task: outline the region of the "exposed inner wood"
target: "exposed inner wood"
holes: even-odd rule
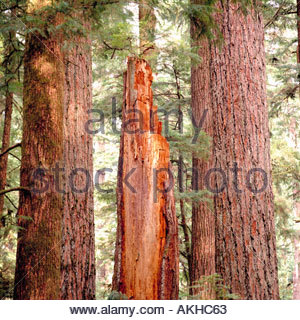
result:
[[[158,121],[157,108],[153,106],[153,98],[151,86],[152,82],[152,72],[146,61],[133,58],[129,58],[127,71],[124,78],[123,124],[122,129],[118,178],[118,222],[117,241],[115,257],[115,270],[113,282],[113,289],[121,292],[131,299],[176,299],[178,295],[178,236],[173,191],[165,192],[172,181],[168,171],[170,167],[169,160],[169,146],[167,141],[161,134],[162,124]]]

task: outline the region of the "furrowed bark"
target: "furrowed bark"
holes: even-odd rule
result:
[[[204,279],[208,276],[216,273],[215,258],[216,254],[215,243],[215,215],[213,211],[209,209],[208,204],[199,202],[201,203],[193,204],[192,215],[192,231],[191,260],[191,269],[190,282],[191,288],[190,292],[194,295],[198,295],[203,299],[212,299],[216,298],[214,290],[209,283],[203,283]],[[210,56],[208,40],[203,39],[198,53],[202,60],[197,69],[192,69],[191,82],[192,80],[192,110],[195,120],[199,123],[205,109],[211,107],[210,82],[210,72],[209,68],[210,62]],[[211,157],[211,163],[205,162],[195,158],[193,160],[193,173],[192,180],[193,188],[197,190],[201,190],[205,189],[205,184],[204,180],[199,178],[204,176],[212,166],[213,156]],[[203,129],[209,136],[213,136],[212,113],[214,111],[209,108],[208,110]],[[202,283],[205,287],[204,291],[202,287]]]
[[[58,162],[62,160],[63,154],[63,97],[64,91],[63,56],[61,51],[62,39],[59,35],[43,37],[38,33],[32,32],[27,35],[24,57],[24,102],[21,174],[21,186],[31,188],[33,187],[40,191],[45,188],[45,192],[20,192],[18,215],[29,217],[33,220],[18,218],[20,229],[18,236],[17,255],[15,279],[14,299],[60,299],[60,279],[61,245],[62,238],[61,234],[63,205],[61,194],[55,191],[52,173],[48,171]],[[31,13],[49,4],[48,1],[40,1],[38,7],[30,7]],[[58,14],[54,17],[48,17],[54,25],[60,22]],[[37,168],[42,169],[38,175],[34,177],[34,173]]]
[[[27,37],[24,65],[25,69],[24,90],[24,123],[22,149],[21,185],[30,188],[32,192],[21,194],[18,215],[31,217],[32,220],[19,219],[20,226],[24,228],[19,233],[17,258],[15,299],[94,299],[95,295],[94,230],[93,209],[92,156],[92,137],[85,128],[88,122],[88,111],[91,107],[91,60],[90,41],[83,36],[76,35],[76,46],[61,52],[64,43],[62,35],[50,34],[45,38],[38,34],[31,34]],[[54,25],[63,21],[62,13],[47,18]],[[89,29],[88,24],[80,14],[80,8],[77,8],[78,19]],[[45,170],[35,176],[33,174],[38,167]],[[43,9],[40,1],[34,9]],[[32,188],[38,188],[41,192],[34,192]],[[46,0],[42,5],[51,5]]]
[[[123,123],[121,135],[117,193],[118,213],[118,223],[113,284],[113,289],[124,294],[130,299],[178,299],[178,267],[179,263],[178,238],[178,230],[172,186],[173,182],[170,174],[169,153],[169,146],[166,140],[161,134],[161,122],[158,121],[157,108],[152,105],[153,99],[151,87],[152,79],[152,72],[146,61],[132,58],[128,58],[128,70],[124,77]]]
[[[245,16],[237,6],[226,0],[219,4],[220,11],[214,16],[224,39],[221,47],[209,42],[203,38],[196,38],[198,24],[192,20],[191,33],[194,45],[200,45],[199,54],[202,60],[199,66],[192,67],[192,110],[198,123],[205,109],[209,109],[202,129],[212,137],[211,156],[207,163],[199,159],[194,159],[194,180],[196,189],[202,189],[209,185],[214,192],[212,209],[203,203],[195,204],[193,209],[192,268],[192,283],[196,283],[204,276],[216,273],[220,275],[231,293],[236,293],[241,299],[279,299],[278,288],[274,217],[269,145],[268,112],[266,100],[264,37],[262,17],[252,10]],[[266,184],[261,192],[257,192],[264,184],[262,172],[253,172],[249,179],[249,171],[256,168],[265,171],[267,178]],[[219,172],[212,172],[205,183],[204,178],[211,168],[221,169],[227,178],[225,180]],[[202,294],[198,288],[193,288],[193,294]],[[205,298],[216,298],[213,291]],[[203,1],[194,1],[195,4]]]
[[[76,36],[74,40],[74,47],[66,51],[65,56],[64,123],[64,156],[63,163],[64,173],[68,179],[64,179],[63,196],[64,207],[62,235],[63,239],[62,244],[61,291],[61,299],[77,300],[88,299],[95,299],[95,250],[94,227],[93,189],[93,153],[92,135],[85,129],[89,119],[89,111],[92,107],[92,70],[91,43],[90,39],[83,36]],[[89,23],[78,8],[76,17],[86,29],[90,29]]]

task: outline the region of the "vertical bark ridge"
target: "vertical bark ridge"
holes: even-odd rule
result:
[[[63,55],[61,51],[62,41],[61,35],[44,37],[33,32],[27,35],[24,59],[23,126],[22,151],[22,157],[20,179],[21,186],[41,191],[39,192],[21,192],[20,196],[18,213],[20,230],[18,236],[17,255],[15,279],[14,299],[60,299],[60,278],[62,213],[63,205],[61,195],[56,192],[51,170],[57,162],[61,161],[63,156],[63,90],[64,86],[63,61]],[[58,14],[54,17],[49,18],[49,22],[55,25],[61,22]],[[47,5],[47,1],[39,2],[40,8]],[[30,217],[32,220],[24,220],[21,216]],[[36,171],[39,167],[40,171]]]
[[[39,33],[27,35],[24,59],[24,118],[22,148],[21,186],[32,188],[30,193],[21,193],[18,213],[19,225],[23,228],[18,234],[17,261],[14,299],[93,299],[95,295],[94,230],[93,201],[92,136],[84,129],[88,119],[88,111],[91,107],[91,98],[92,82],[90,40],[80,35],[76,36],[76,44],[74,48],[62,51],[65,38],[61,33],[46,33],[44,37]],[[47,11],[36,11],[52,4],[47,0],[37,2],[29,1],[29,10],[34,14],[42,14],[54,25],[61,24],[64,18],[61,13],[47,15]],[[77,11],[78,17],[89,30],[89,26]],[[19,216],[29,217],[33,220],[26,220]],[[36,193],[33,188],[41,190]],[[42,170],[37,172],[38,167]]]
[[[93,186],[93,171],[92,154],[93,150],[92,137],[86,130],[85,125],[89,119],[88,112],[92,107],[92,79],[91,44],[90,39],[78,35],[75,40],[76,45],[65,53],[65,81],[64,130],[64,157],[63,164],[65,177],[64,182],[64,192],[63,199],[64,203],[62,255],[62,268],[61,283],[62,287],[61,298],[70,300],[95,299],[95,259],[94,252],[95,248],[94,229]],[[85,28],[89,29],[89,24],[78,14],[77,18],[82,21]]]
[[[224,190],[214,195],[214,215],[203,204],[195,205],[193,211],[193,233],[195,229],[193,249],[193,261],[195,265],[194,280],[198,280],[201,275],[217,273],[221,276],[225,284],[230,287],[230,291],[238,295],[243,299],[275,299],[279,297],[278,288],[274,217],[269,145],[268,112],[266,101],[264,39],[262,17],[253,11],[245,15],[233,4],[228,1],[222,1],[220,13],[214,15],[224,40],[221,48],[203,39],[194,41],[202,46],[199,51],[202,61],[199,66],[192,69],[192,107],[196,119],[202,115],[204,109],[209,108],[203,129],[212,137],[212,151],[210,160],[206,163],[197,159],[193,160],[200,177],[205,177],[208,168],[220,168],[225,174],[226,180],[219,174],[211,174],[211,188],[221,190],[225,181],[226,186]],[[268,179],[266,188],[263,192],[255,193],[249,190],[246,178],[248,172],[256,167],[265,171]],[[260,189],[263,184],[262,174],[252,174],[251,188]],[[209,243],[216,251],[205,257],[201,232],[205,234],[204,243]],[[204,270],[197,266],[199,256],[201,261],[210,258],[210,266]],[[237,173],[238,186],[234,181],[234,165],[241,169]],[[203,189],[203,181],[198,187]]]

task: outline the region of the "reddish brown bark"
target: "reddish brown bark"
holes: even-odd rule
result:
[[[87,132],[85,126],[89,119],[88,112],[92,107],[92,75],[91,42],[89,38],[76,36],[74,40],[74,47],[66,52],[65,59],[64,120],[64,153],[63,166],[67,179],[63,188],[65,192],[63,196],[64,208],[63,221],[62,266],[61,299],[95,299],[95,256],[93,190],[93,171],[92,154],[93,150],[92,135]],[[89,24],[79,13],[76,18],[82,22],[85,28],[89,30]],[[72,176],[73,182],[69,183]]]
[[[13,105],[13,93],[9,89],[9,84],[15,79],[10,77],[15,71],[15,65],[12,60],[13,56],[14,45],[15,39],[15,32],[10,31],[8,35],[8,39],[4,42],[5,50],[5,55],[4,59],[5,63],[5,74],[6,78],[9,74],[9,79],[6,80],[6,84],[7,88],[5,100],[5,112],[4,125],[2,139],[2,144],[1,151],[2,153],[8,149],[10,145],[10,136],[12,115]],[[0,157],[0,190],[4,190],[6,185],[7,173],[8,157],[8,153]],[[4,203],[4,196],[0,196],[0,218],[3,213]],[[1,218],[0,220],[0,228],[1,226]]]
[[[206,185],[204,179],[210,168],[220,168],[226,176],[225,181],[220,173],[212,172],[208,183],[215,192],[212,207],[204,203],[195,204],[193,209],[192,246],[192,283],[198,282],[204,275],[219,274],[231,292],[243,299],[279,299],[278,286],[273,201],[269,145],[268,112],[266,101],[265,57],[264,48],[264,34],[262,17],[253,11],[246,15],[228,0],[219,3],[220,10],[215,17],[224,40],[221,47],[202,38],[196,39],[198,24],[192,21],[192,37],[195,45],[200,45],[199,54],[203,61],[197,66],[192,68],[192,107],[194,116],[198,124],[205,109],[208,110],[203,129],[212,139],[211,154],[209,162],[194,158],[194,187],[204,189]],[[247,172],[258,167],[267,173],[267,184],[265,189],[257,194],[249,189],[260,189],[263,184],[261,173],[253,173],[250,185],[246,182]],[[215,292],[208,290],[206,298],[216,298]],[[194,288],[192,293],[201,295],[201,290]],[[235,164],[240,170],[234,173]]]
[[[1,152],[3,152],[9,147],[10,141],[10,137],[11,121],[12,117],[13,99],[13,94],[12,92],[8,92],[6,93],[5,104],[5,113],[4,126],[2,140],[2,145]],[[7,170],[8,160],[8,153],[7,153],[0,158],[0,190],[4,190],[6,185]],[[0,217],[3,213],[4,201],[4,196],[0,196]],[[0,222],[0,227],[1,225],[1,220]]]
[[[19,219],[20,230],[18,236],[14,299],[60,299],[60,279],[62,228],[62,220],[63,204],[61,195],[54,190],[53,176],[50,170],[58,162],[62,160],[63,154],[63,99],[64,77],[63,56],[61,51],[62,39],[59,35],[44,37],[34,33],[27,33],[26,46],[24,56],[24,82],[22,155],[21,172],[21,186],[28,187],[34,186],[40,190],[45,186],[45,181],[49,183],[48,191],[43,193],[25,192],[20,193],[18,216],[29,216],[32,220]],[[43,172],[37,180],[33,174],[37,168],[41,168]],[[59,21],[58,15],[50,20],[55,26]],[[47,5],[47,0],[39,6]]]
[[[57,33],[48,35],[47,38],[30,33],[27,38],[24,62],[25,73],[24,80],[24,121],[22,151],[21,186],[32,187],[35,181],[43,179],[44,183],[38,184],[41,190],[49,182],[49,189],[40,193],[21,193],[18,215],[31,217],[33,221],[19,219],[20,226],[24,228],[19,232],[17,258],[15,299],[93,299],[95,294],[94,231],[92,169],[92,136],[84,129],[88,119],[88,111],[91,107],[91,52],[89,39],[79,36],[75,40],[75,46],[62,53],[63,37]],[[61,23],[63,18],[59,14],[54,18],[49,18],[52,24]],[[33,172],[38,168],[45,169],[42,176],[34,177]],[[82,19],[88,29],[88,24]]]
[[[169,160],[169,146],[166,140],[161,134],[161,126],[156,113],[157,108],[152,105],[153,99],[151,87],[152,79],[152,73],[148,64],[143,60],[129,58],[127,71],[124,78],[123,126],[121,135],[117,193],[118,207],[118,224],[115,257],[115,265],[113,281],[113,289],[126,295],[130,299],[178,299],[178,234],[173,193],[165,191],[172,181],[167,171],[170,167]],[[156,188],[163,191],[157,193]]]

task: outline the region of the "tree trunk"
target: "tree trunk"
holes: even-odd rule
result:
[[[204,111],[209,109],[202,129],[212,137],[211,156],[208,162],[194,158],[194,187],[199,189],[208,188],[214,193],[212,209],[205,203],[195,204],[193,209],[192,246],[192,282],[196,283],[205,275],[219,274],[231,293],[235,293],[242,299],[279,299],[278,288],[274,217],[269,145],[268,112],[266,101],[265,58],[264,47],[264,31],[262,17],[252,10],[245,16],[237,6],[226,0],[219,4],[220,11],[214,16],[224,39],[221,47],[203,38],[197,39],[199,24],[192,20],[191,33],[194,45],[200,45],[199,54],[203,61],[197,66],[192,68],[192,108],[195,119],[198,123]],[[217,292],[208,289],[206,298],[217,298]],[[201,294],[200,288],[193,288],[193,294]]]
[[[193,205],[192,216],[191,275],[190,274],[191,294],[198,295],[203,299],[212,299],[216,298],[214,290],[209,283],[205,283],[205,278],[216,273],[215,260],[216,251],[215,250],[215,216],[214,211],[209,208],[207,204],[201,202]],[[198,53],[202,60],[198,67],[192,69],[191,81],[192,99],[192,108],[193,116],[198,124],[205,109],[210,107],[205,120],[203,129],[209,136],[213,136],[212,113],[210,79],[210,58],[209,45],[207,40],[203,39]],[[195,158],[193,160],[193,171],[192,182],[194,190],[200,190],[205,189],[205,184],[204,180],[199,178],[204,176],[212,166],[213,160],[212,154],[210,162],[205,162]],[[205,290],[201,288],[204,284]],[[200,283],[204,282],[200,287]]]
[[[178,239],[178,230],[172,186],[172,178],[170,174],[169,153],[169,146],[166,140],[161,134],[161,122],[158,121],[157,108],[152,105],[153,99],[151,87],[152,79],[152,73],[148,64],[143,60],[129,58],[127,71],[124,77],[123,121],[120,146],[117,193],[118,215],[118,223],[113,284],[113,289],[124,294],[130,299],[178,299],[178,266],[179,262]]]
[[[95,247],[94,230],[93,185],[93,153],[92,135],[87,132],[85,126],[88,122],[88,112],[92,107],[92,73],[91,40],[82,36],[77,36],[73,39],[75,46],[66,52],[65,61],[65,71],[64,142],[64,154],[63,165],[67,179],[65,182],[63,200],[64,204],[63,225],[62,260],[62,287],[61,298],[70,300],[95,299]],[[88,22],[79,14],[76,18],[80,20],[85,28],[90,29]]]
[[[140,0],[139,5],[139,31],[140,49],[140,53],[144,58],[148,57],[154,53],[155,49],[155,42],[154,44],[155,36],[156,18],[155,14],[154,9],[150,4],[148,0]]]
[[[20,196],[18,213],[20,230],[18,236],[17,255],[15,279],[14,299],[59,299],[61,283],[60,276],[61,261],[62,221],[63,204],[61,194],[55,191],[54,181],[50,169],[63,159],[63,121],[64,75],[63,56],[61,51],[62,41],[61,36],[55,35],[44,37],[38,33],[32,32],[27,35],[24,57],[24,73],[23,128],[21,174],[21,186],[28,187],[33,187],[39,190],[48,187],[45,192],[21,192]],[[39,1],[39,8],[29,6],[32,13],[48,4],[48,1]],[[54,24],[60,23],[57,15],[49,20]],[[38,168],[42,169],[38,175],[34,177],[34,172]],[[32,221],[22,218],[23,216],[32,218]]]
[[[94,231],[92,169],[92,136],[87,133],[88,111],[91,107],[92,89],[90,40],[76,35],[75,47],[62,53],[63,38],[58,34],[50,34],[47,38],[30,33],[27,38],[24,62],[25,73],[24,80],[24,123],[22,149],[21,186],[32,187],[39,181],[40,194],[35,192],[21,194],[18,215],[32,217],[32,222],[19,218],[20,226],[25,228],[19,232],[17,256],[15,299],[94,299],[95,292]],[[58,13],[51,23],[55,24],[61,22],[63,17]],[[32,174],[38,167],[46,170],[36,176]],[[85,27],[89,28],[88,24],[82,19]],[[40,190],[48,185],[48,190]],[[45,1],[44,5],[50,4]]]
[[[14,31],[10,31],[8,35],[8,39],[4,42],[5,48],[5,56],[4,60],[6,65],[5,66],[5,70],[6,84],[7,88],[5,100],[5,111],[4,126],[2,138],[2,143],[1,152],[4,152],[10,145],[10,136],[12,115],[13,105],[13,93],[9,89],[9,84],[15,79],[10,76],[15,72],[14,68],[15,68],[13,61],[13,54],[15,38],[16,36]],[[0,190],[4,190],[6,185],[7,175],[8,153],[0,157]],[[0,197],[0,218],[3,213],[4,203],[4,195]],[[1,218],[0,220],[0,228],[1,226]],[[8,75],[10,77],[7,79]]]
[[[2,140],[2,145],[1,152],[3,152],[9,147],[10,143],[10,133],[12,116],[13,102],[13,93],[7,90],[5,100],[5,113],[4,126]],[[8,157],[8,153],[7,153],[0,158],[0,190],[4,190],[6,185],[7,173]],[[0,218],[3,213],[4,203],[4,195],[0,197]],[[1,225],[1,219],[0,221],[0,227]]]

